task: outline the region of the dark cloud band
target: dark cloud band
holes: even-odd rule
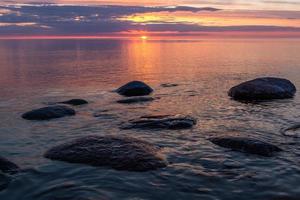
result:
[[[186,12],[218,12],[219,9],[209,7],[201,8],[183,6],[171,7],[154,7],[132,6],[80,6],[48,4],[34,4],[36,5],[16,6],[0,6],[0,35],[67,35],[85,35],[87,34],[92,35],[106,33],[112,33],[125,32],[134,30],[167,32],[171,31],[182,32],[220,31],[300,31],[299,28],[289,27],[263,26],[225,26],[227,27],[202,26],[197,24],[180,22],[176,23],[164,22],[163,21],[153,24],[145,24],[128,21],[119,20],[121,17],[126,16],[145,13],[166,12],[172,13],[181,11]]]

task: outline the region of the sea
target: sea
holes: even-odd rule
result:
[[[0,40],[0,155],[19,165],[23,169],[20,173],[13,175],[0,174],[0,183],[4,185],[0,193],[0,200],[181,200],[185,199],[222,200],[295,200],[300,198],[300,137],[283,135],[281,130],[300,123],[300,96],[299,92],[291,99],[246,103],[232,100],[227,93],[230,88],[242,82],[260,77],[279,77],[289,79],[300,89],[300,39],[294,39],[172,39],[150,40],[108,39],[76,39],[34,39]],[[42,156],[49,148],[74,139],[88,135],[132,137],[147,141],[160,147],[169,164],[166,168],[145,172],[118,171],[108,167],[99,167],[48,160]],[[120,124],[145,115],[168,115],[188,115],[197,119],[197,125],[190,129],[180,130],[120,130]],[[252,138],[274,144],[284,150],[271,157],[265,157],[237,152],[217,146],[207,139],[220,136],[236,136]],[[45,121],[28,121],[21,118],[22,113],[74,98],[86,99],[90,104],[73,107],[78,112],[75,116]],[[143,81],[155,89],[151,96],[155,97],[155,101],[126,105],[117,103],[122,97],[113,91],[117,88],[133,80]],[[175,84],[174,87],[163,87],[163,84]]]

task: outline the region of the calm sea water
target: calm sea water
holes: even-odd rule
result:
[[[291,138],[280,135],[280,129],[300,122],[300,97],[298,92],[294,99],[273,101],[257,104],[244,104],[228,99],[227,92],[230,87],[243,81],[262,76],[276,76],[288,78],[300,89],[300,40],[231,40],[169,41],[68,40],[2,40],[0,46],[0,153],[27,170],[13,177],[7,189],[0,192],[0,200],[117,200],[121,199],[142,200],[206,199],[211,200],[269,200],[279,196],[300,197],[300,138]],[[52,146],[81,136],[94,135],[123,135],[136,137],[164,147],[164,153],[171,164],[167,168],[144,173],[128,172],[53,161],[42,158],[43,153]],[[192,130],[168,131],[119,130],[120,123],[145,114],[178,114],[191,115],[198,119],[198,124]],[[209,142],[207,138],[222,135],[237,135],[255,138],[275,144],[285,150],[272,158],[267,158],[230,151],[216,146]],[[89,105],[75,108],[78,112],[77,116],[42,122],[32,122],[21,119],[21,114],[32,109],[42,107],[51,102],[66,100],[72,98],[83,98],[91,101]],[[151,85],[155,90],[152,96],[161,98],[153,102],[134,105],[120,105],[114,102],[122,98],[110,91],[131,80],[141,80]],[[177,83],[178,87],[166,88],[160,87],[164,83]]]

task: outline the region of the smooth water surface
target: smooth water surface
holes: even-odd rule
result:
[[[206,199],[211,200],[269,200],[282,196],[287,196],[297,199],[300,195],[300,139],[281,135],[280,130],[300,122],[300,97],[299,92],[294,99],[248,104],[233,101],[226,95],[229,88],[243,81],[262,76],[274,76],[288,78],[300,89],[300,40],[256,40],[144,41],[96,40],[0,40],[0,148],[1,156],[5,156],[25,169],[22,173],[12,177],[7,189],[0,192],[0,199],[11,200],[117,200],[121,199],[144,200]],[[162,147],[170,165],[166,168],[145,173],[118,171],[107,168],[95,167],[51,161],[43,158],[43,153],[51,147],[69,140],[82,136],[95,135],[126,135],[146,140]],[[166,131],[124,130],[119,129],[121,123],[140,116],[153,114],[177,114],[190,115],[198,119],[198,123],[192,130]],[[209,142],[207,137],[235,135],[259,139],[280,146],[285,151],[271,158],[249,155],[221,148]],[[73,98],[83,98],[89,101],[89,105],[76,107],[77,116],[39,122],[22,120],[21,114],[32,109],[45,106],[52,102],[67,100]],[[131,105],[121,105],[114,102],[123,98],[112,91],[132,79],[144,81],[156,89],[152,96],[161,98],[153,102]],[[160,87],[164,83],[177,83],[177,87]]]

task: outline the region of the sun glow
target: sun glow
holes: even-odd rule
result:
[[[142,41],[143,40],[148,40],[148,36],[143,35],[143,36],[140,37]]]

